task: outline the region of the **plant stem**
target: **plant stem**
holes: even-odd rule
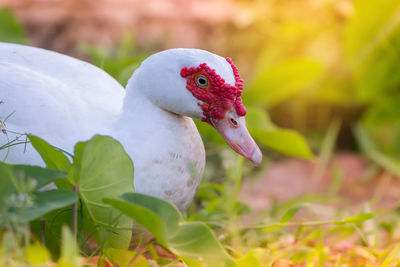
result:
[[[42,221],[41,219],[41,242],[44,247],[45,245],[45,222],[47,222],[43,219]]]
[[[237,156],[237,164],[235,172],[235,178],[234,197],[234,201],[237,201],[240,189],[241,189],[242,181],[243,170],[243,166],[244,158],[241,156]]]
[[[77,217],[78,209],[78,204],[76,201],[72,206],[72,223],[71,225],[73,234],[75,238],[75,241],[77,238],[77,223],[78,215]],[[74,193],[77,194],[78,192],[78,186],[74,186]]]
[[[250,226],[241,227],[241,230],[249,230],[260,229],[270,227],[284,227],[303,226],[313,226],[329,224],[334,224],[339,222],[341,221],[337,221],[332,220],[328,221],[319,221],[299,222],[287,222],[283,224],[256,225]]]

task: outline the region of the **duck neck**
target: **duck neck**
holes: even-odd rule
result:
[[[146,149],[151,148],[157,144],[159,146],[165,146],[168,142],[168,145],[176,147],[185,147],[184,141],[187,135],[199,135],[196,127],[191,118],[170,112],[159,107],[151,101],[139,90],[132,90],[127,92],[122,112],[116,120],[114,127],[115,136],[126,148],[133,148],[137,145]],[[127,151],[132,158],[137,154],[137,151]]]
[[[126,129],[131,132],[132,129],[138,127],[143,127],[147,125],[158,125],[158,128],[168,125],[168,123],[171,123],[171,119],[172,117],[172,122],[178,119],[182,119],[184,116],[172,113],[163,109],[159,107],[149,100],[147,96],[143,94],[140,90],[129,90],[125,98],[122,112],[119,116],[116,122],[116,127],[119,129]]]
[[[191,118],[167,111],[155,105],[138,89],[127,94],[122,113],[116,123],[115,127],[116,137],[124,147],[133,161],[135,167],[134,176],[135,191],[171,201],[181,210],[185,210],[191,202],[204,170],[205,158],[204,145],[194,123]]]

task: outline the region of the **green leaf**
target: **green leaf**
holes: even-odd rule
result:
[[[272,66],[270,66],[261,71],[257,77],[255,77],[246,95],[245,100],[246,103],[257,103],[264,104],[270,107],[274,106],[294,96],[307,86],[316,81],[319,77],[322,71],[322,64],[314,59],[302,58],[292,60],[288,60]]]
[[[28,183],[28,179],[35,179],[35,184],[33,189],[37,190],[49,183],[66,176],[66,172],[37,166],[25,165],[19,165],[7,164],[0,161],[0,173],[2,178],[2,182],[8,179],[9,180],[13,181],[14,187],[18,190],[19,184]]]
[[[269,148],[287,155],[308,159],[312,158],[313,155],[309,148],[305,139],[301,135],[296,132],[292,130],[282,129],[272,129],[268,130],[260,129],[250,129],[250,132],[255,139],[263,145]]]
[[[46,214],[54,210],[65,207],[71,205],[76,202],[78,198],[75,193],[69,190],[60,189],[58,190],[53,190],[33,193],[33,198],[34,202],[32,206],[26,209],[22,208],[12,210],[7,213],[9,217],[13,216],[17,216],[21,221],[29,222],[41,217]]]
[[[82,264],[82,260],[79,255],[79,248],[76,241],[74,236],[70,230],[67,226],[64,226],[62,230],[62,240],[61,245],[62,243],[61,252],[61,256],[57,263],[57,266],[65,267],[74,266],[81,266]]]
[[[246,120],[246,124],[249,129],[259,129],[270,130],[277,129],[277,128],[272,122],[266,111],[264,109],[251,106],[247,108]]]
[[[131,160],[124,150],[121,144],[109,136],[102,136],[96,135],[89,141],[76,144],[75,149],[75,155],[69,177],[70,182],[78,187],[78,194],[83,204],[85,213],[91,220],[96,225],[105,228],[106,233],[99,231],[96,236],[98,240],[107,233],[108,235],[105,244],[106,247],[122,248],[127,248],[130,242],[131,234],[132,220],[128,217],[123,215],[118,211],[103,203],[102,198],[114,198],[128,192],[133,192],[133,164]],[[100,227],[96,227],[96,229],[103,229]]]
[[[42,246],[40,246],[36,244],[32,244],[27,247],[25,252],[26,254],[26,259],[29,263],[30,264],[35,266],[39,265],[45,265],[50,259],[50,255],[46,248]]]
[[[341,220],[342,222],[349,223],[360,223],[365,221],[368,220],[372,219],[374,216],[374,214],[370,213],[363,213],[353,216],[347,217]]]
[[[210,229],[202,222],[188,222],[182,224],[175,233],[169,235],[168,244],[168,248],[175,254],[185,258],[189,258],[197,260],[199,262],[203,262],[211,266],[216,266],[221,265],[226,266],[230,266],[234,265],[232,259],[227,255],[222,246],[218,241]]]
[[[66,176],[66,172],[55,170],[35,166],[25,165],[13,165],[0,162],[0,209],[4,208],[3,207],[5,198],[10,195],[14,193],[25,193],[32,192],[40,188],[49,183]]]
[[[201,136],[205,143],[206,144],[210,142],[211,142],[217,145],[224,145],[227,143],[226,142],[220,134],[216,134],[216,130],[211,126],[207,123],[197,120],[194,121],[199,132]]]
[[[235,264],[230,256],[226,253],[209,228],[204,224],[200,222],[184,222],[182,216],[176,208],[168,202],[154,197],[136,193],[128,193],[117,199],[104,199],[104,202],[110,204],[126,214],[148,229],[154,236],[158,242],[183,259],[189,262],[194,261],[207,264],[209,266],[235,266]]]
[[[260,248],[256,248],[250,250],[242,257],[236,260],[238,267],[247,267],[251,266],[254,267],[258,267],[265,266],[264,259],[267,259],[268,251],[265,249]]]
[[[270,119],[265,111],[260,108],[252,107],[248,109],[248,113],[246,116],[246,123],[253,137],[263,145],[267,147],[282,153],[289,155],[308,159],[312,157],[312,153],[309,148],[304,138],[299,134],[293,130],[281,129],[275,126]]]
[[[54,147],[42,139],[36,136],[31,135],[27,135],[32,145],[35,149],[40,155],[48,168],[51,168],[61,170],[68,171],[71,165],[71,164],[68,158],[59,150],[58,150]]]
[[[67,157],[61,150],[56,148],[37,136],[27,135],[32,145],[35,149],[38,152],[48,168],[51,168],[66,171],[68,172],[72,165]],[[67,189],[73,190],[72,184],[66,179],[60,179],[55,182],[58,188]]]
[[[302,208],[305,206],[303,205],[298,205],[288,210],[283,216],[280,221],[281,224],[283,224],[287,222],[292,219],[295,214]]]
[[[22,24],[19,22],[17,18],[13,15],[11,11],[6,9],[0,8],[0,41],[3,42],[7,42],[25,44],[27,43],[27,39],[25,31]]]
[[[164,246],[168,248],[168,229],[167,222],[164,222],[161,217],[151,210],[147,208],[121,200],[115,199],[104,199],[104,203],[109,204],[120,211],[134,219],[138,223],[142,225],[153,234],[159,243]]]
[[[168,225],[168,229],[174,231],[178,228],[179,224],[183,223],[184,221],[183,217],[175,206],[166,201],[157,201],[160,199],[147,195],[138,193],[132,194],[127,193],[120,197],[127,202],[132,203],[152,211],[155,214],[162,219],[162,221]]]

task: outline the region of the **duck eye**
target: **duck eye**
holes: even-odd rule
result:
[[[200,75],[196,77],[196,84],[199,86],[205,88],[203,87],[208,87],[209,83],[208,78],[206,77],[201,75],[200,77]]]
[[[238,128],[239,126],[239,124],[235,119],[231,118],[230,121],[231,125],[235,128]]]

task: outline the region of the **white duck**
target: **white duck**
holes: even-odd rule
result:
[[[244,115],[246,111],[241,102],[242,83],[236,68],[231,61],[206,51],[195,49],[171,49],[153,55],[146,59],[131,77],[125,90],[120,84],[102,70],[90,64],[52,51],[14,44],[0,43],[0,120],[8,117],[5,123],[9,136],[0,133],[0,145],[15,137],[14,133],[30,133],[41,137],[53,145],[71,152],[75,143],[90,138],[95,134],[110,135],[119,141],[132,159],[135,165],[134,184],[136,191],[171,201],[182,211],[186,210],[193,198],[202,176],[205,163],[205,154],[203,144],[192,118],[201,119],[216,128],[235,151],[258,164],[263,156],[246,129]],[[32,147],[13,146],[6,157],[7,150],[0,151],[0,158],[12,163],[44,165],[40,157]]]

